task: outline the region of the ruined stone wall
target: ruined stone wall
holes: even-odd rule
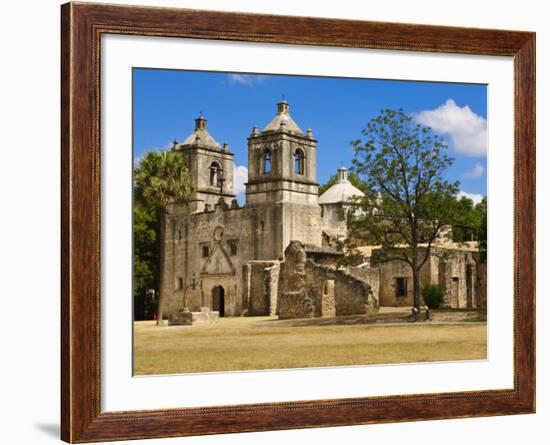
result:
[[[374,297],[378,301],[380,301],[380,270],[377,268],[371,267],[369,263],[361,266],[352,266],[348,267],[346,271],[351,275],[369,284]]]
[[[285,252],[285,261],[281,264],[279,276],[279,307],[278,312],[280,318],[295,318],[328,317],[338,315],[345,315],[366,314],[378,310],[378,303],[368,283],[342,270],[338,270],[333,267],[321,265],[307,258],[304,247],[300,242],[292,241]]]
[[[247,309],[247,315],[275,315],[277,307],[277,292],[279,272],[279,261],[249,261],[245,267],[247,268],[247,276],[245,284],[247,295],[247,302],[245,306]]]
[[[358,278],[342,270],[338,270],[327,266],[323,266],[308,260],[306,263],[306,275],[307,279],[306,288],[309,294],[312,295],[316,303],[316,316],[329,316],[332,314],[325,314],[321,312],[323,295],[327,294],[324,289],[327,281],[334,287],[334,314],[338,316],[341,315],[351,315],[372,313],[378,311],[378,302],[375,298],[369,283]],[[323,306],[329,308],[331,304]]]
[[[265,287],[269,302],[269,313],[265,313],[268,315],[273,316],[277,314],[278,300],[278,288],[280,269],[280,262],[274,262],[271,266],[266,268],[264,277]]]
[[[280,266],[278,289],[278,302],[277,313],[280,319],[295,318],[310,318],[315,316],[315,303],[306,291],[306,275],[305,270],[306,254],[302,244],[296,241],[292,241],[286,249],[284,260]]]
[[[302,291],[292,292],[283,292],[279,297],[279,319],[288,319],[311,318],[316,317],[316,308],[314,299],[303,290]]]

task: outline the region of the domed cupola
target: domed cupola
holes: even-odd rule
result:
[[[341,204],[346,204],[351,202],[353,197],[363,197],[365,194],[351,183],[348,178],[348,170],[344,167],[340,167],[337,172],[337,182],[334,184],[320,196],[318,201],[320,205]]]

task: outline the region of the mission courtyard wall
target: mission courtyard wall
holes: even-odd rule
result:
[[[444,296],[442,307],[459,308],[472,308],[478,305],[477,289],[479,288],[478,282],[476,253],[468,250],[439,248],[433,247],[431,256],[420,270],[420,286],[421,290],[426,284],[437,284],[442,288]],[[411,267],[404,261],[393,260],[385,262],[378,257],[375,251],[371,259],[371,265],[379,270],[379,297],[380,305],[387,306],[413,306],[413,280]],[[397,287],[397,279],[406,279],[406,291],[404,295],[399,295]],[[425,303],[421,295],[421,304]],[[425,252],[421,249],[420,254]]]

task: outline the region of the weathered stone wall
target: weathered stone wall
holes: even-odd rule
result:
[[[269,311],[266,315],[274,316],[277,312],[278,302],[278,288],[280,269],[280,261],[275,262],[264,270],[265,273],[264,278],[266,292],[268,297],[269,305]]]
[[[317,264],[310,260],[306,262],[307,291],[314,296],[317,309],[316,316],[331,316],[321,312],[322,304],[322,299],[327,281],[332,282],[331,285],[334,286],[334,311],[335,315],[351,315],[372,313],[378,311],[378,302],[375,298],[369,283],[358,278],[342,270],[338,270],[334,268]]]
[[[477,264],[477,278],[476,282],[477,296],[476,302],[478,307],[483,308],[487,308],[487,264],[479,262]]]
[[[378,304],[368,283],[345,272],[330,266],[319,264],[308,258],[303,244],[293,240],[285,252],[285,259],[281,266],[279,276],[279,318],[327,317],[337,315],[367,314],[378,310]]]
[[[319,316],[324,317],[332,317],[336,316],[336,299],[335,280],[328,279],[325,280],[321,289],[320,313]]]
[[[320,206],[316,204],[317,196],[315,196],[314,202],[306,204],[299,204],[289,203],[284,206],[282,225],[285,229],[283,233],[283,246],[287,246],[292,240],[299,240],[306,244],[311,244],[321,246],[322,243],[321,238],[322,232],[319,225],[320,217]]]
[[[393,261],[380,263],[374,262],[379,271],[379,301],[381,306],[413,306],[413,293],[412,272],[409,265],[401,261]],[[397,296],[396,280],[398,277],[402,278],[406,278],[407,282],[406,293],[404,296]]]
[[[457,250],[452,251],[440,249],[435,249],[432,261],[438,271],[438,277],[433,279],[432,282],[441,286],[444,292],[444,298],[443,307],[458,308],[472,308],[476,307],[477,297],[477,288],[476,284],[477,266],[473,252]]]
[[[477,299],[476,273],[476,263],[474,257],[475,252],[466,250],[442,248],[433,248],[430,257],[420,270],[420,289],[428,283],[437,284],[441,287],[444,293],[444,299],[442,307],[459,308],[475,307]],[[381,262],[374,251],[370,263],[379,269],[379,300],[381,306],[413,306],[413,279],[411,267],[405,262],[396,260]],[[397,278],[406,278],[407,282],[406,294],[402,296],[397,296]],[[421,295],[421,304],[425,303]]]
[[[369,284],[375,300],[380,301],[379,288],[380,290],[380,269],[371,267],[369,263],[358,266],[349,266],[346,270],[349,274]]]
[[[316,314],[316,308],[314,299],[303,290],[302,291],[292,292],[283,292],[279,297],[279,319],[315,318]]]
[[[341,203],[336,203],[334,204],[326,204],[322,205],[320,223],[320,228],[323,235],[322,240],[323,245],[332,247],[336,246],[337,242],[346,238],[347,234],[346,209]]]
[[[294,292],[301,292],[305,289],[306,279],[305,273],[306,253],[303,244],[297,241],[292,241],[286,249],[285,252],[284,262],[281,263],[279,277],[279,294]]]
[[[233,193],[233,171],[234,167],[233,154],[228,151],[214,150],[212,148],[195,146],[182,146],[178,151],[186,160],[191,178],[194,188],[189,205],[191,211],[196,211],[201,212],[205,211],[205,206],[209,206],[212,210],[222,195],[228,205],[235,196]],[[223,171],[224,180],[222,187],[210,184],[210,167],[214,162],[218,164]]]
[[[198,284],[202,285],[204,304],[211,307],[213,289],[217,286],[224,286],[225,315],[240,315],[243,309],[243,287],[242,266],[254,256],[255,244],[252,220],[249,210],[241,208],[231,208],[225,205],[216,205],[212,211],[188,214],[183,208],[171,208],[166,224],[164,248],[164,257],[163,289],[165,301],[164,310],[167,318],[181,306],[186,288],[192,283],[193,277]],[[200,305],[200,297],[196,291],[190,299],[189,308],[195,311]],[[231,243],[236,243],[237,253],[233,254],[231,250]],[[203,256],[203,248],[208,248],[208,255]]]
[[[245,267],[247,268],[247,276],[245,286],[247,293],[247,315],[273,315],[276,313],[277,301],[277,293],[279,269],[279,261],[249,261]]]
[[[310,318],[315,316],[315,299],[306,292],[306,279],[305,270],[306,254],[302,244],[293,240],[286,249],[284,260],[280,266],[278,289],[278,303],[277,312],[280,319],[297,318]]]
[[[248,157],[249,183],[253,184],[266,181],[276,181],[280,179],[287,179],[293,181],[305,183],[316,184],[316,141],[312,138],[289,133],[282,131],[280,132],[273,132],[251,136],[248,140]],[[296,173],[294,167],[294,154],[298,148],[305,154],[304,171],[300,174]],[[263,156],[266,150],[269,150],[271,154],[271,170],[268,174],[264,173],[263,162]]]

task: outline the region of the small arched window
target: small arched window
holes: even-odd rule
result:
[[[263,158],[263,173],[265,174],[269,174],[271,171],[272,164],[271,163],[271,152],[268,150],[267,149],[264,153]]]
[[[213,162],[210,166],[210,185],[214,187],[219,187],[220,185],[221,173],[221,169],[220,165],[216,162]]]
[[[295,174],[302,175],[304,174],[304,163],[305,157],[304,153],[301,149],[297,149],[294,154],[294,170]]]

